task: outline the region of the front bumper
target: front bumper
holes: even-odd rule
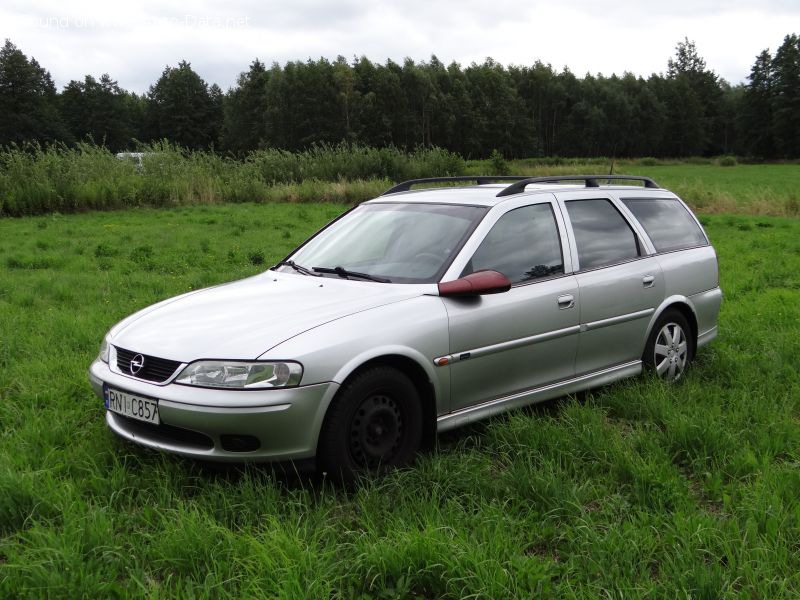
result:
[[[106,411],[106,422],[110,429],[122,437],[141,445],[199,459],[234,462],[295,460],[313,457],[316,451],[317,440],[326,409],[338,388],[338,384],[330,382],[292,388],[254,391],[208,389],[175,384],[157,385],[112,372],[106,363],[95,359],[89,370],[89,380],[96,395],[103,400],[103,383],[113,388],[148,397],[158,399],[161,425],[156,426]],[[258,450],[233,451],[229,440],[233,437],[258,439]]]

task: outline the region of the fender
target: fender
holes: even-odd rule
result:
[[[444,399],[443,391],[449,401],[449,376],[446,380],[445,385],[440,385],[439,378],[432,362],[415,349],[406,346],[396,345],[387,345],[369,349],[355,356],[341,367],[334,377],[329,389],[320,403],[311,425],[312,439],[318,440],[325,417],[329,407],[342,385],[347,378],[354,373],[363,365],[375,359],[388,356],[399,356],[410,359],[423,369],[432,385],[436,407],[436,414],[439,414]],[[443,390],[446,386],[447,390]]]
[[[440,390],[441,386],[433,363],[417,350],[406,346],[398,345],[387,345],[369,349],[355,356],[341,367],[332,380],[340,385],[362,365],[372,360],[386,356],[401,356],[410,359],[423,369],[432,384],[437,400],[441,398]]]
[[[696,308],[690,298],[683,295],[674,294],[668,297],[663,300],[652,315],[647,327],[646,334],[644,337],[644,343],[645,345],[650,336],[653,328],[655,324],[669,307],[676,304],[684,304],[690,309],[697,324],[698,320]],[[644,346],[642,346],[642,351],[644,350]]]
[[[273,348],[267,356],[290,356],[305,366],[304,377],[300,385],[327,383],[335,392],[326,394],[315,410],[313,422],[309,424],[313,436],[318,437],[327,411],[336,391],[359,367],[380,357],[395,356],[413,362],[430,381],[436,404],[434,408],[437,414],[448,411],[450,392],[449,369],[434,366],[433,358],[447,352],[449,345],[447,314],[442,299],[436,296],[422,295],[405,300],[377,307],[327,323],[284,342]]]

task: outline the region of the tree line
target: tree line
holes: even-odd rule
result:
[[[628,73],[618,76],[589,75],[579,78],[568,69],[558,71],[538,61],[531,66],[504,66],[491,59],[464,67],[455,62],[445,65],[440,60],[375,63],[364,57],[349,62],[344,57],[267,65],[256,59],[227,92],[203,80],[186,60],[166,69],[144,95],[123,90],[108,74],[70,81],[59,93],[49,72],[8,40],[0,51],[0,145],[61,142],[70,145],[89,138],[115,151],[137,148],[138,143],[164,139],[190,149],[213,149],[240,155],[259,148],[276,148],[295,151],[321,144],[347,142],[376,147],[414,148],[436,146],[473,158],[484,158],[495,149],[507,157],[567,156],[678,157],[730,154],[765,159],[800,159],[800,36],[787,35],[773,56],[768,49],[757,55],[746,84],[732,86],[708,67],[691,40],[677,43],[675,55],[668,60],[666,72],[645,78]]]

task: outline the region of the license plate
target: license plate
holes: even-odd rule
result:
[[[148,398],[104,386],[104,402],[107,410],[135,419],[147,422],[153,424],[160,424],[157,399]]]

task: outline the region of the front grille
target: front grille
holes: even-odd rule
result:
[[[130,375],[148,381],[161,383],[170,378],[181,364],[180,362],[141,354],[117,347],[115,347],[117,356],[117,366],[122,373],[126,375]],[[137,356],[143,357],[143,366],[135,373],[131,371],[131,361]]]

